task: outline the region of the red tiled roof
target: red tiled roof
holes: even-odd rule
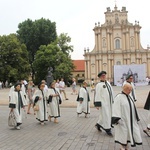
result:
[[[73,63],[75,67],[74,71],[85,71],[85,61],[83,60],[73,60]]]

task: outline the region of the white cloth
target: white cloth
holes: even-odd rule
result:
[[[103,82],[99,82],[96,86],[95,91],[95,97],[94,101],[97,102],[101,102],[101,106],[99,110],[99,119],[97,123],[104,129],[111,129],[111,121],[112,111],[113,95],[113,90],[109,82],[107,81]]]
[[[148,122],[147,127],[150,128],[150,109],[148,112],[148,120],[147,118]]]
[[[89,93],[88,92],[85,88],[81,87],[79,91],[79,98],[82,98],[83,100],[81,104],[79,100],[77,103],[77,113],[79,114],[83,113],[82,112],[86,114],[90,114],[90,104],[88,100]]]
[[[44,91],[47,92],[48,91],[48,87],[45,83]]]
[[[55,88],[56,92],[56,93],[55,93],[54,89],[50,88],[49,90],[48,88],[48,93],[47,94],[49,98],[49,95],[59,94],[60,95],[56,97],[52,97],[52,102],[49,103],[49,112],[48,110],[49,116],[50,116],[55,118],[60,117],[60,113],[59,100],[59,96],[61,99],[62,100],[61,96],[59,91]]]
[[[59,86],[60,86],[58,82],[55,83],[55,88],[58,88],[59,90]]]
[[[33,99],[34,101],[37,96],[42,99],[40,100],[38,100],[37,103],[39,106],[39,111],[37,111],[37,119],[40,121],[47,121],[48,120],[47,109],[47,92],[43,91],[43,95],[42,96],[42,91],[38,89],[39,90],[36,90],[33,96]],[[44,94],[44,99],[43,97]]]
[[[65,90],[65,82],[64,81],[60,81],[59,84],[59,89],[61,90]]]
[[[127,83],[131,84],[132,88],[132,90],[130,94],[131,98],[135,101],[137,100],[135,87],[133,82],[130,83],[126,81],[124,81],[123,86]]]
[[[25,98],[27,98],[27,95],[25,91],[26,91],[25,88],[24,84],[21,85],[21,90]],[[14,86],[12,86],[9,91],[9,101],[11,99],[11,95],[14,90],[15,92],[15,90]],[[27,104],[27,99],[26,102]]]
[[[22,123],[22,109],[20,106],[20,114],[19,111],[18,106],[19,108],[18,103],[18,92],[12,91],[10,97],[11,95],[11,99],[9,103],[10,104],[15,104],[16,108],[13,108],[14,114],[16,118],[17,123]],[[20,91],[21,98],[22,100],[23,106],[27,105],[26,100],[24,96],[22,91]]]
[[[115,142],[122,144],[127,144],[127,141],[130,141],[132,146],[135,146],[136,143],[139,144],[143,143],[141,138],[139,126],[137,122],[139,121],[138,117],[136,113],[137,112],[135,106],[134,101],[130,98],[132,97],[127,98],[127,95],[126,95],[122,93],[116,96],[114,101],[112,115],[112,119],[115,118],[119,118],[116,120],[120,119],[118,124],[116,124],[114,125],[115,131]]]
[[[14,86],[12,86],[9,91],[9,100],[10,100],[12,92],[15,90]]]
[[[23,81],[24,85],[27,85],[29,83],[25,80]]]

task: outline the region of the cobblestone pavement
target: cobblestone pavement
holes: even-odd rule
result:
[[[9,112],[7,95],[9,90],[7,89],[0,91],[0,146],[0,150],[119,150],[119,145],[114,143],[114,138],[107,135],[103,132],[98,132],[94,126],[97,121],[98,117],[98,111],[92,107],[90,116],[88,118],[84,118],[84,114],[77,118],[76,111],[76,99],[77,95],[71,95],[71,88],[65,89],[69,99],[68,101],[63,101],[63,104],[61,106],[61,117],[58,119],[60,123],[56,124],[52,121],[53,122],[47,122],[43,127],[38,123],[33,114],[27,115],[24,114],[23,123],[21,127],[21,130],[17,130],[13,128],[8,127],[7,122]],[[143,145],[135,148],[129,148],[132,150],[150,150],[150,137],[147,137],[143,132],[147,124],[147,111],[142,108],[146,99],[150,86],[146,86],[142,87],[137,87],[138,102],[135,103],[138,107],[138,111],[140,119],[139,126],[140,126],[143,143]],[[119,87],[114,87],[115,94],[122,90]],[[112,130],[112,131],[114,135],[114,130]],[[92,97],[93,92],[90,96]]]
[[[59,119],[59,123],[55,124],[52,119],[52,122],[47,122],[43,127],[38,123],[33,114],[29,115],[28,114],[26,119],[24,114],[23,123],[21,127],[21,130],[17,130],[13,128],[8,127],[7,121],[9,110],[8,106],[0,106],[0,121],[1,119],[0,126],[0,150],[119,150],[119,145],[114,143],[114,138],[107,135],[103,132],[98,132],[94,126],[97,121],[98,117],[98,112],[95,108],[91,108],[91,114],[88,118],[84,118],[84,114],[77,118],[76,112],[76,108],[61,108],[61,116]],[[146,126],[146,121],[147,111],[139,108],[138,111],[141,120],[139,124],[140,125],[141,133],[143,141],[143,145],[135,148],[131,148],[131,150],[150,150],[150,138],[145,135],[142,131]],[[114,134],[114,129],[113,132]]]

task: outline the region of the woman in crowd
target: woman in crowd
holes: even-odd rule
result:
[[[30,109],[33,104],[33,99],[32,98],[35,91],[34,85],[33,81],[29,81],[28,86],[27,90],[28,88],[27,92],[29,101],[28,107],[27,114],[31,114],[30,111]]]
[[[74,77],[72,80],[73,84],[72,82],[72,94],[71,92],[72,95],[75,94],[77,95],[76,84],[76,79]]]
[[[45,90],[44,91],[45,84],[46,83],[42,82],[38,85],[38,88],[35,92],[33,96],[34,103],[34,107],[36,105],[38,105],[39,109],[40,110],[36,111],[36,115],[37,115],[36,119],[40,121],[41,125],[44,125],[44,121],[48,121],[47,110],[47,94]]]
[[[51,118],[54,118],[54,123],[58,123],[58,119],[56,118],[60,117],[60,109],[59,104],[60,104],[62,100],[59,90],[56,88],[55,87],[55,82],[51,82],[53,83],[50,83],[50,88],[48,90],[48,94],[47,92],[48,97],[49,109],[49,121],[51,121]]]
[[[84,85],[80,88],[77,99],[78,104],[77,105],[77,115],[80,116],[78,115],[84,113],[85,115],[85,119],[87,116],[87,114],[90,114],[90,100],[89,93],[86,87],[87,87],[87,82],[84,81],[83,84]]]
[[[22,108],[25,109],[25,105],[27,105],[26,100],[22,91],[21,90],[21,83],[18,83],[14,85],[14,91],[12,91],[10,97],[11,95],[11,98],[9,103],[9,107],[11,110],[9,111],[13,111],[16,118],[16,120],[17,124],[16,129],[20,130],[20,126],[22,123]]]

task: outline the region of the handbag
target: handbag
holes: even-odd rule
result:
[[[48,100],[47,101],[48,105],[51,101],[52,103],[52,96],[49,96]]]
[[[37,104],[35,104],[33,108],[35,112],[36,111],[39,111],[39,105]]]
[[[14,114],[15,113],[11,111],[9,114],[8,121],[8,126],[13,127],[15,127],[17,124],[16,118]]]
[[[61,98],[59,96],[59,104],[63,103],[62,102]]]

